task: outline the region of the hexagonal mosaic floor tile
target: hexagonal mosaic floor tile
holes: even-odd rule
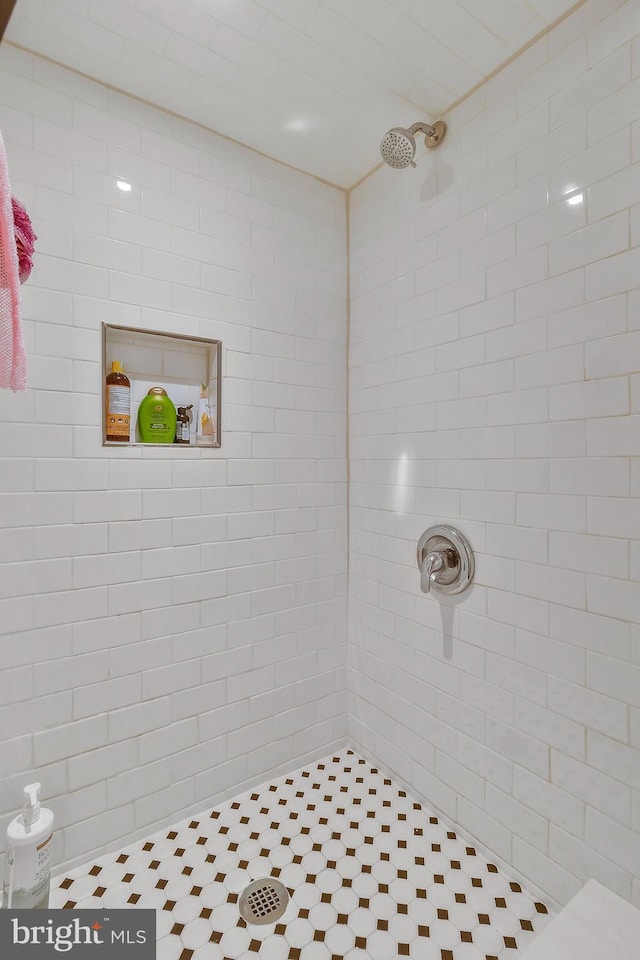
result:
[[[528,944],[550,918],[547,908],[483,857],[474,847],[364,759],[346,749],[289,776],[276,779],[255,790],[55,879],[49,904],[53,907],[152,907],[157,910],[158,960],[398,960],[507,960]],[[239,915],[238,899],[250,880],[263,877],[277,878],[286,886],[291,898],[283,916],[276,923],[249,924]]]

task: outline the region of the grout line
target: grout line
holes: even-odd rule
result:
[[[350,552],[350,489],[351,485],[350,456],[350,357],[351,323],[351,270],[350,247],[350,226],[351,214],[350,207],[351,195],[349,191],[345,191],[346,238],[346,379],[345,416],[345,442],[346,476],[346,554],[347,564],[346,568],[347,604],[346,619],[348,632],[349,612]]]
[[[469,98],[477,91],[505,69],[525,52],[533,46],[568,18],[582,6],[586,3],[586,0],[577,0],[577,2],[554,21],[546,26],[542,30],[516,51],[506,60],[487,75],[473,87],[450,104],[444,111],[444,116]]]
[[[276,158],[267,153],[219,131],[200,122],[138,95],[94,76],[15,41],[7,39],[2,41],[7,45],[55,65],[127,98],[154,109],[170,117],[180,120],[236,145],[243,147],[253,153],[342,192],[346,192],[347,188],[285,161]]]
[[[76,74],[130,99],[155,109],[169,116],[184,121],[230,142],[243,147],[258,155],[295,171],[311,177],[319,182],[348,194],[386,165],[382,160],[350,186],[344,187],[292,164],[288,163],[189,117],[171,110],[152,101],[100,79],[13,40],[5,39],[4,43]],[[563,22],[588,1],[578,0],[575,4],[558,18],[544,28],[530,40],[465,93],[439,112],[441,117],[445,116],[475,93],[518,58],[523,53]]]
[[[567,19],[588,1],[586,0],[579,0],[557,19],[550,23],[537,34],[466,92],[451,103],[440,112],[440,118],[444,118],[452,111],[468,99],[521,56],[525,52]],[[376,165],[350,187],[346,189],[349,194],[386,165],[383,161]]]

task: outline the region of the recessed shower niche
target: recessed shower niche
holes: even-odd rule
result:
[[[136,446],[145,447],[171,447],[175,450],[221,448],[221,394],[222,342],[218,340],[102,323],[102,390],[113,361],[121,361],[131,385],[131,438],[129,442],[107,441],[105,419],[103,415],[103,446],[116,447]],[[191,406],[190,444],[149,443],[141,441],[137,425],[138,410],[142,400],[152,387],[163,387],[176,408]],[[196,421],[203,388],[206,389],[209,422],[202,438],[196,441]]]

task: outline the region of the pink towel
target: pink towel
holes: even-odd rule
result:
[[[24,345],[20,309],[20,272],[14,223],[14,217],[6,154],[3,140],[0,132],[0,387],[9,387],[15,391],[26,389],[26,355]]]

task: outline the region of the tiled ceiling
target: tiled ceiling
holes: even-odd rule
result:
[[[419,119],[432,120],[577,3],[573,0],[18,0],[5,38],[99,80],[189,118],[289,164],[346,188],[354,184],[379,162],[378,142],[389,127],[408,125]]]

